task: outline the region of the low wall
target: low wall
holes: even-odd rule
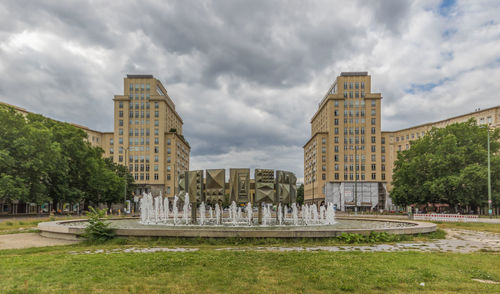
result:
[[[389,220],[345,217],[339,217],[336,219],[361,220],[392,222],[412,224],[412,226],[368,229],[332,229],[317,227],[311,227],[303,226],[291,228],[287,228],[286,230],[272,229],[264,227],[225,227],[219,229],[215,227],[181,226],[161,227],[153,226],[146,228],[121,228],[114,230],[118,236],[151,237],[191,237],[214,238],[232,238],[236,237],[241,238],[327,238],[339,236],[343,233],[353,233],[367,235],[373,232],[384,232],[392,234],[415,234],[432,232],[436,230],[436,224],[410,221]],[[83,232],[83,227],[73,226],[64,226],[63,223],[74,222],[82,222],[87,220],[72,220],[70,221],[61,221],[41,223],[38,226],[42,236],[71,240],[78,239]]]

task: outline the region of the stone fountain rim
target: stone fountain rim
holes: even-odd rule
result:
[[[374,221],[412,224],[414,226],[402,227],[384,228],[364,229],[317,229],[322,226],[299,226],[295,228],[285,230],[267,229],[264,227],[254,227],[250,230],[245,227],[225,227],[223,231],[213,226],[206,227],[196,226],[179,226],[159,227],[152,225],[151,228],[119,228],[114,230],[117,236],[152,237],[190,237],[213,238],[231,238],[235,237],[244,238],[326,238],[339,236],[343,233],[354,233],[366,235],[372,232],[384,232],[394,234],[411,234],[428,233],[436,231],[437,226],[433,223],[412,221],[413,220],[396,220],[390,219],[349,217],[337,216],[336,219]],[[73,220],[67,220],[39,223],[38,228],[42,236],[61,239],[78,240],[84,231],[83,227],[76,227],[64,226],[65,223],[86,222],[88,219],[77,219]],[[111,218],[107,220],[116,220],[139,219],[138,217],[123,217],[119,218]],[[308,229],[312,227],[316,228],[314,230]]]

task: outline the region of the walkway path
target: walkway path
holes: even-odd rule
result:
[[[431,241],[404,242],[392,244],[356,245],[321,246],[297,247],[238,247],[218,248],[215,250],[230,251],[333,251],[331,252],[344,251],[381,252],[416,251],[431,252],[450,252],[467,253],[479,251],[500,251],[500,234],[458,229],[446,229],[447,236],[446,239]],[[77,241],[71,241],[54,239],[42,237],[37,233],[23,233],[21,234],[0,235],[0,249],[13,249],[73,244],[77,243]],[[142,252],[168,251],[173,248],[142,248],[137,251]],[[91,251],[85,251],[86,254],[101,253],[111,253],[105,250],[99,249]],[[112,249],[112,253],[124,252],[131,249],[129,247]]]
[[[40,247],[61,245],[65,245],[78,243],[78,241],[74,241],[55,239],[42,237],[37,233],[21,233],[19,234],[12,234],[0,235],[0,249],[17,249],[35,247]]]

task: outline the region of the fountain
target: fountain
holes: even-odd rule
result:
[[[155,198],[151,193],[143,194],[139,201],[140,218],[124,218],[109,220],[118,236],[192,237],[227,237],[250,238],[272,237],[277,238],[317,238],[334,237],[346,232],[350,233],[369,234],[373,232],[386,232],[396,234],[412,234],[436,231],[436,225],[403,220],[388,220],[351,217],[347,216],[336,217],[336,208],[333,203],[325,203],[319,206],[315,203],[299,205],[296,202],[296,179],[294,173],[280,171],[255,169],[254,193],[250,193],[249,169],[230,169],[229,190],[224,179],[224,170],[207,170],[207,180],[203,179],[203,171],[187,171],[179,176],[178,194],[171,198],[164,197],[160,192]],[[83,232],[88,220],[72,220],[40,224],[39,228],[44,236],[63,238],[75,238]],[[230,206],[222,207],[223,198],[230,201]]]

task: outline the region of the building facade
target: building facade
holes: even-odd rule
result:
[[[93,146],[102,148],[104,152],[103,157],[112,157],[114,162],[127,166],[134,179],[137,186],[135,194],[139,196],[143,192],[152,192],[155,196],[161,192],[164,196],[173,197],[177,192],[179,174],[189,170],[190,146],[183,134],[183,120],[177,112],[174,103],[160,81],[151,75],[127,75],[124,79],[124,94],[114,95],[114,132],[101,132],[76,124],[71,124],[87,133],[87,141]],[[24,114],[30,113],[26,109],[6,104]]]
[[[481,124],[488,124],[492,127],[500,127],[500,106],[490,108],[432,123],[425,124],[401,130],[388,132],[381,130],[381,93],[371,93],[371,78],[367,72],[343,72],[337,78],[319,104],[318,109],[311,119],[311,137],[304,146],[304,198],[306,203],[320,203],[326,200],[335,202],[341,210],[351,210],[355,207],[360,210],[389,209],[391,205],[390,192],[394,162],[397,158],[397,152],[410,148],[410,141],[418,139],[433,127],[444,127],[448,124],[465,121],[474,117]]]

